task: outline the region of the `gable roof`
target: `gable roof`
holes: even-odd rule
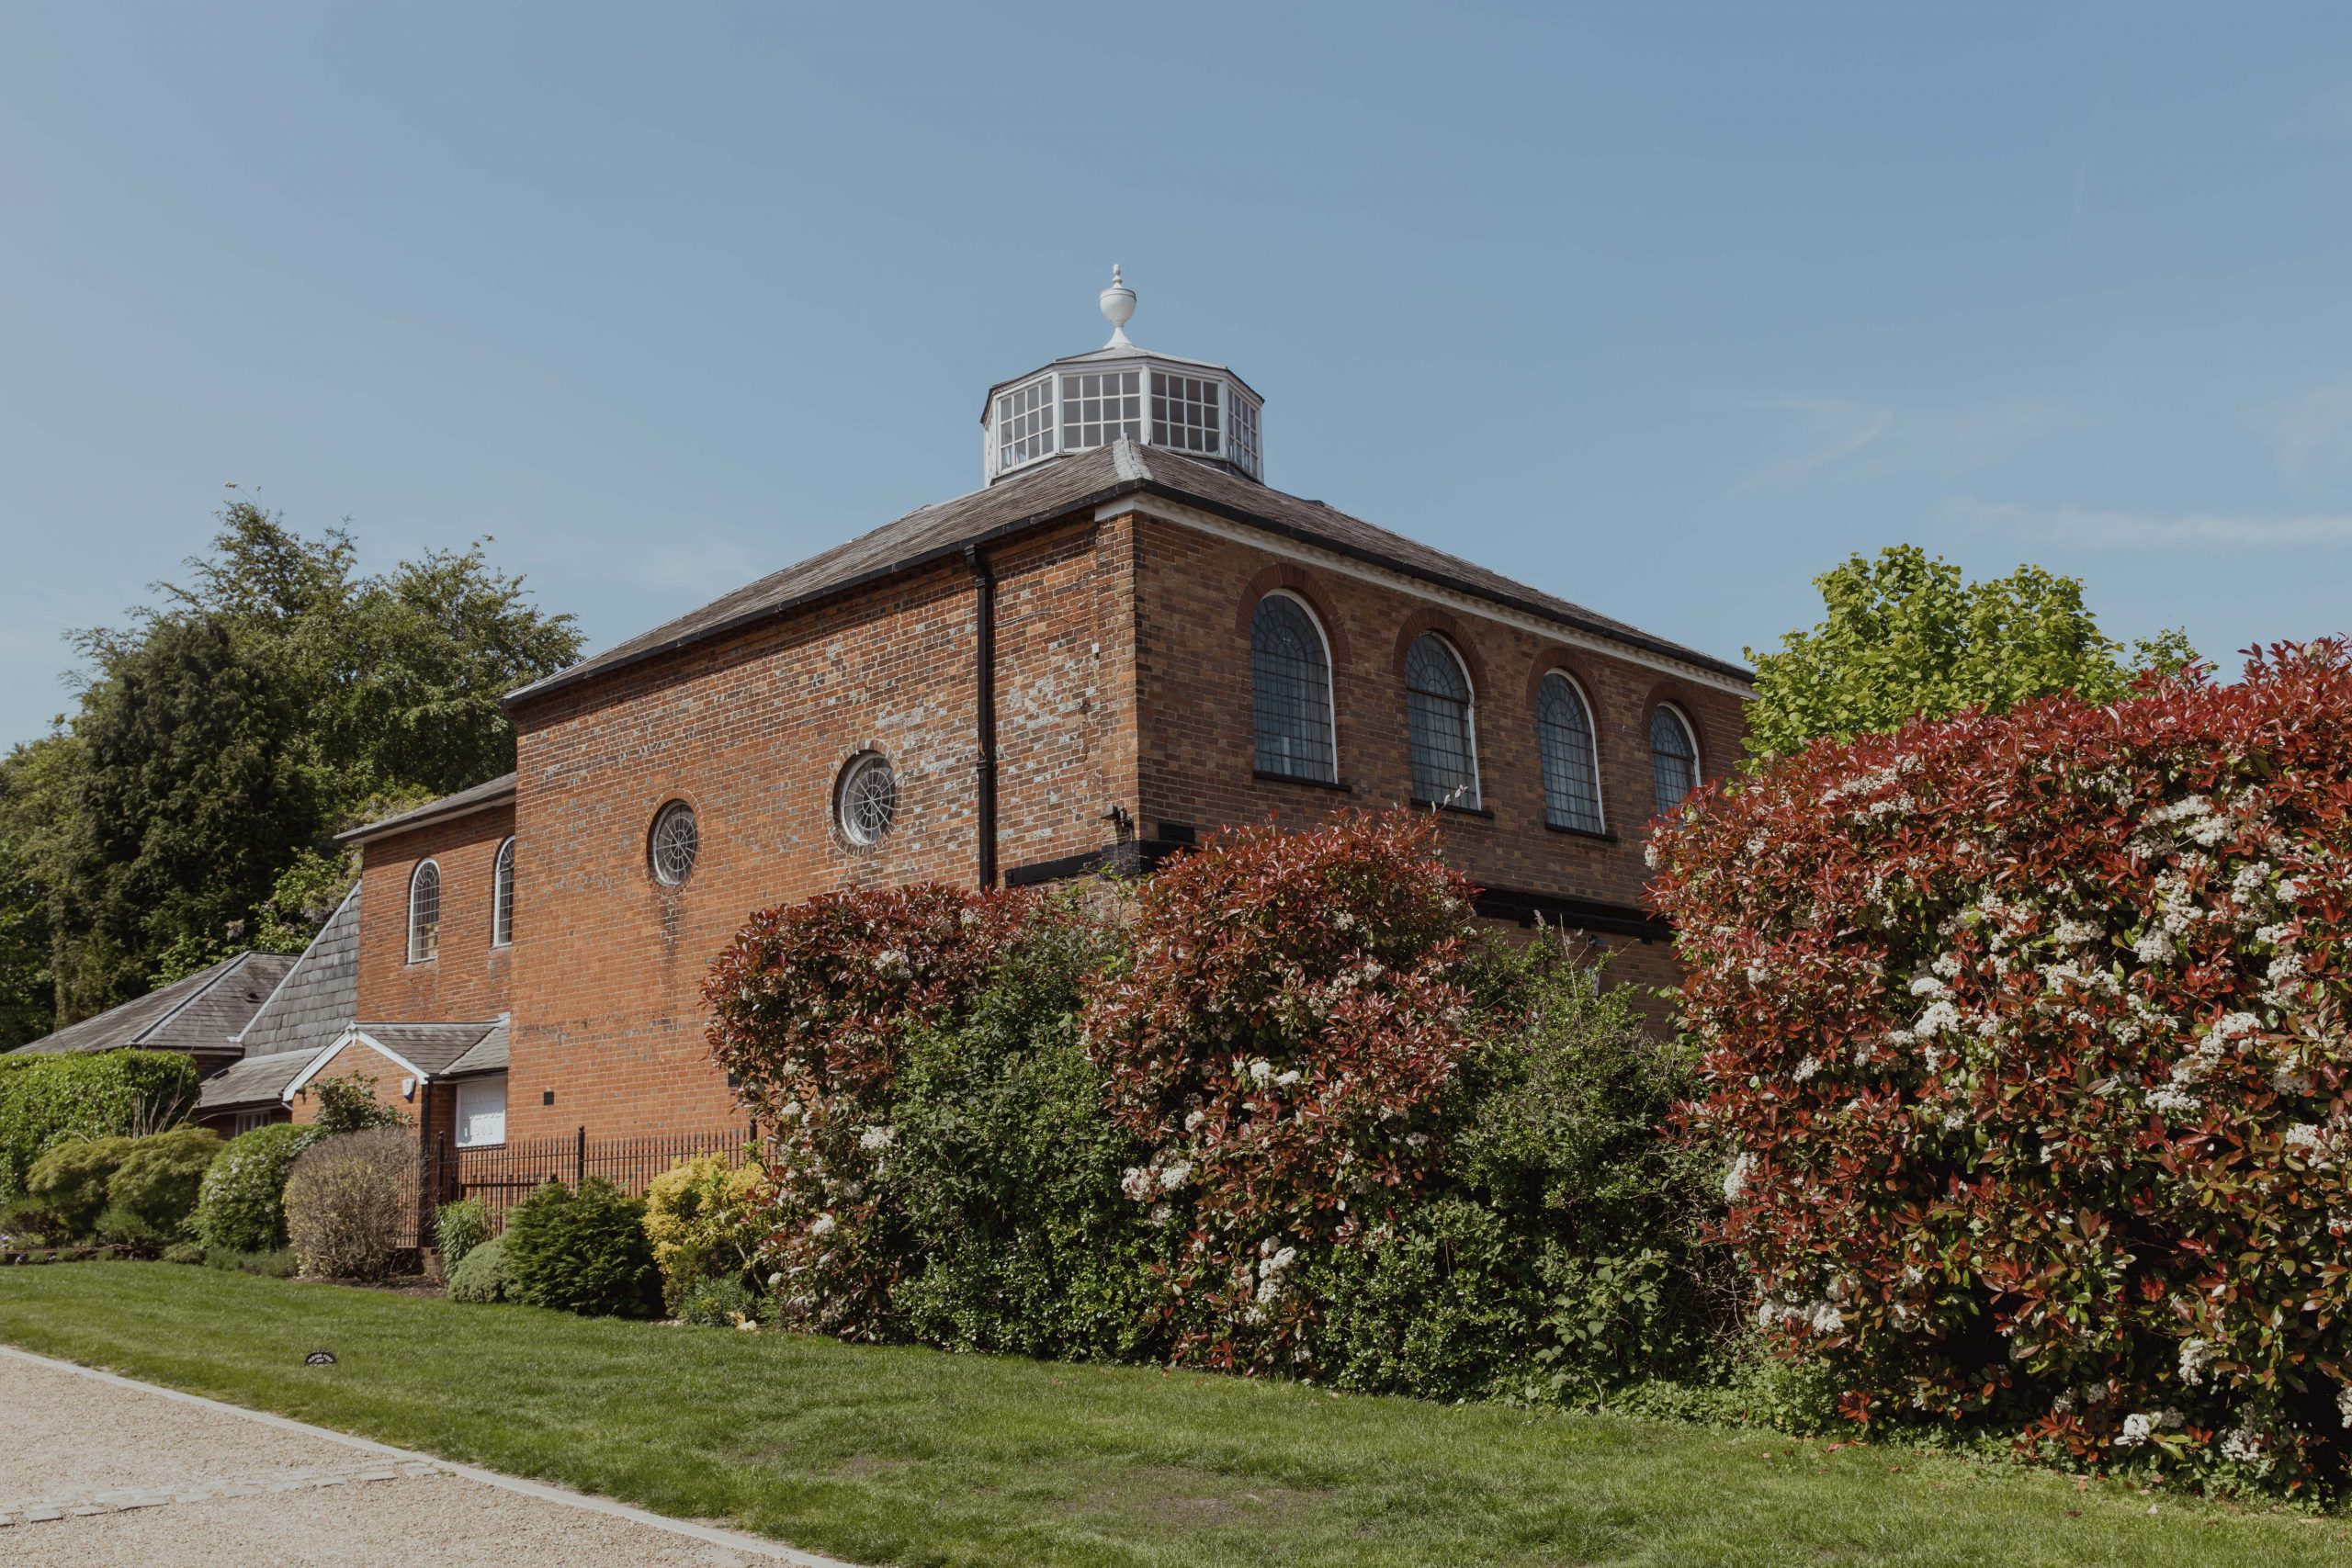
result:
[[[197,1054],[240,1054],[235,1039],[296,961],[291,955],[246,952],[237,954],[103,1013],[81,1021],[17,1048],[20,1054],[35,1055],[98,1052],[129,1048],[183,1051]]]
[[[315,1050],[293,1050],[243,1058],[200,1084],[197,1109],[202,1114],[281,1103],[288,1083],[320,1054]]]
[[[498,1051],[503,1059],[505,1020],[469,1022],[365,1021],[349,1025],[328,1048],[312,1055],[308,1063],[284,1086],[287,1095],[305,1085],[348,1043],[366,1045],[396,1065],[429,1078],[445,1076],[458,1062],[495,1036],[500,1042]]]
[[[1125,440],[1046,463],[952,501],[931,505],[715,600],[705,606],[507,695],[510,707],[589,679],[788,612],[812,601],[951,558],[965,550],[1127,495],[1159,495],[1283,537],[1306,542],[1623,646],[1744,682],[1751,678],[1746,668],[1660,637],[1308,499],[1292,496],[1210,464]]]
[[[511,771],[497,777],[336,835],[334,841],[339,844],[356,843],[434,822],[494,807],[514,799],[517,775]]]
[[[356,883],[239,1034],[238,1042],[247,1058],[302,1049],[314,1051],[332,1043],[356,1016],[360,889]]]

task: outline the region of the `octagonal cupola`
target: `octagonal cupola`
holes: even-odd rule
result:
[[[1125,330],[1137,299],[1114,264],[1112,284],[1099,295],[1099,306],[1114,331],[1101,349],[1060,359],[990,388],[982,413],[985,476],[989,483],[1053,460],[1110,445],[1120,438],[1223,465],[1262,483],[1261,400],[1238,376],[1224,366],[1145,350],[1130,341]]]

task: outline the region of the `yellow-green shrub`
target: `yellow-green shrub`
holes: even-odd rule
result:
[[[666,1306],[676,1313],[695,1283],[707,1279],[729,1278],[754,1286],[758,1254],[767,1232],[761,1170],[751,1163],[732,1167],[722,1155],[709,1154],[683,1160],[652,1180],[647,1189],[644,1224],[662,1278]]]

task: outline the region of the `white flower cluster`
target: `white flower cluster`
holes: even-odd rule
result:
[[[2199,1387],[2204,1382],[2206,1370],[2215,1357],[2216,1348],[2211,1341],[2200,1337],[2190,1337],[2182,1342],[2179,1352],[2178,1365],[2179,1376],[2185,1386]]]
[[[1125,1196],[1137,1202],[1150,1202],[1162,1194],[1175,1191],[1183,1186],[1193,1168],[1191,1162],[1181,1159],[1168,1159],[1163,1156],[1151,1164],[1127,1168],[1122,1174],[1121,1188]]]
[[[1818,1335],[1834,1334],[1843,1329],[1843,1313],[1831,1302],[1820,1301],[1800,1304],[1768,1297],[1759,1303],[1757,1320],[1759,1327],[1770,1329],[1777,1325],[1804,1327]]]
[[[895,1127],[886,1124],[879,1124],[866,1128],[860,1135],[859,1147],[865,1152],[877,1154],[888,1150],[895,1145],[897,1136]]]
[[[1723,1193],[1726,1202],[1736,1201],[1745,1190],[1749,1176],[1758,1163],[1755,1155],[1743,1149],[1727,1168],[1723,1185]]]

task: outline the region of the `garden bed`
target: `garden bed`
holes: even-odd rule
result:
[[[1333,1394],[1304,1386],[1148,1369],[1077,1366],[584,1318],[520,1307],[468,1307],[407,1296],[155,1264],[90,1263],[0,1272],[0,1341],[471,1462],[602,1493],[676,1516],[718,1519],[863,1563],[1073,1565],[1709,1563],[2297,1564],[2343,1562],[2352,1551],[2352,1523],[2184,1503],[2160,1494],[1881,1446],[1825,1443],[1662,1423]],[[301,1364],[315,1348],[336,1352],[332,1368]]]

